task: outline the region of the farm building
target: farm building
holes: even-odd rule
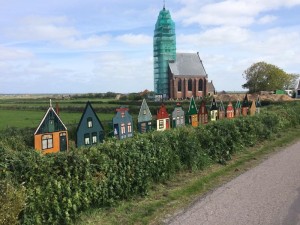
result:
[[[150,131],[152,128],[152,115],[145,99],[143,99],[142,105],[141,105],[138,117],[138,130],[140,133],[144,133]]]
[[[170,122],[169,115],[166,108],[164,104],[162,104],[158,112],[157,113],[157,130],[162,131],[168,129],[170,129]]]
[[[206,107],[206,103],[203,99],[198,112],[199,123],[202,124],[207,124],[208,122],[208,112]]]
[[[34,148],[37,150],[41,151],[45,154],[50,153],[55,153],[61,151],[67,151],[68,149],[68,132],[66,127],[58,115],[53,108],[50,99],[50,106],[48,109],[39,125],[34,134]]]
[[[300,98],[300,79],[298,83],[298,84],[295,91],[296,91],[296,95],[295,96],[296,98]]]
[[[128,109],[129,108],[121,107],[115,110],[118,111],[113,119],[113,128],[114,136],[118,139],[123,139],[133,137],[133,123],[132,116],[129,114]]]
[[[84,146],[88,146],[94,144],[102,143],[104,138],[104,129],[101,122],[95,112],[90,102],[87,102],[85,108],[78,125],[77,127],[76,134],[76,146],[79,147]]]
[[[194,97],[192,96],[187,114],[189,123],[190,124],[194,127],[197,127],[198,125],[198,112],[195,102]]]
[[[229,103],[226,110],[226,117],[229,119],[234,118],[234,110],[233,106],[231,102],[229,102]]]
[[[210,109],[210,113],[211,121],[216,121],[218,117],[218,110],[217,105],[215,99],[216,98],[213,98]]]
[[[177,104],[173,112],[172,113],[172,127],[174,128],[182,126],[185,126],[185,113],[182,108],[180,104],[181,103],[177,103]]]

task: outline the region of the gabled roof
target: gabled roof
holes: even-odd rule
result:
[[[207,74],[202,63],[202,61],[199,56],[198,53],[177,53],[176,56],[176,60],[172,61],[169,61],[169,66],[172,74],[174,75],[178,75],[195,76],[195,75],[200,76],[207,76]]]
[[[148,121],[152,120],[152,115],[150,110],[145,99],[143,99],[142,105],[141,105],[138,117],[138,122],[141,122]],[[146,114],[144,114],[144,110],[146,110]]]
[[[86,104],[85,108],[82,115],[77,127],[76,132],[76,134],[81,124],[85,114],[87,113],[85,112],[89,109],[87,108],[90,108],[92,112],[94,115],[94,116],[102,128],[102,130],[104,130],[103,126],[101,122],[93,108],[90,102],[88,101]]]
[[[212,81],[210,82],[208,82],[207,85],[207,92],[215,92],[215,88]]]
[[[255,110],[256,110],[256,105],[255,101],[252,101],[252,103],[250,109]]]
[[[233,110],[233,106],[231,102],[232,101],[230,101],[227,107],[227,111]]]
[[[49,128],[48,124],[46,124],[46,121],[49,121],[50,119],[54,120],[54,128],[54,132],[58,131],[66,131],[67,129],[67,128],[62,121],[55,111],[52,106],[50,106],[44,116],[38,127],[35,132],[34,135],[38,134],[47,133],[53,132],[53,131],[50,131]]]
[[[241,108],[241,104],[239,100],[238,99],[235,105],[235,109]]]
[[[198,113],[198,112],[195,102],[194,98],[192,95],[190,102],[189,109],[187,113],[189,115],[194,115]]]
[[[169,118],[169,114],[168,113],[165,105],[163,103],[157,113],[157,119],[162,119]]]
[[[220,111],[225,111],[225,109],[224,105],[222,101],[220,101],[219,110]]]
[[[248,99],[247,94],[246,94],[243,101],[242,106],[243,107],[249,107],[249,103]]]
[[[211,106],[210,110],[212,111],[213,110],[218,110],[218,108],[214,97],[211,104]]]
[[[206,104],[205,100],[202,100],[198,113],[199,115],[208,114],[207,107],[206,109]],[[203,107],[204,111],[204,112],[201,110]]]

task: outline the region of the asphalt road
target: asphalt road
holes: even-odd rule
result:
[[[169,225],[220,225],[291,225],[300,224],[300,142],[297,142],[269,158],[256,167],[239,176],[233,180],[201,198],[189,208],[180,213],[169,221]]]

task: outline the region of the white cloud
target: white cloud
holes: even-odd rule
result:
[[[132,34],[125,34],[116,37],[116,40],[123,42],[127,44],[134,45],[147,45],[152,44],[153,39],[152,36],[150,36],[142,34],[136,34],[138,35]]]
[[[0,59],[1,61],[12,60],[28,59],[33,57],[34,55],[33,53],[27,50],[23,49],[13,48],[9,47],[5,47],[0,45]]]
[[[272,15],[268,15],[264,16],[258,19],[257,23],[260,24],[267,24],[273,22],[277,19],[277,17]]]

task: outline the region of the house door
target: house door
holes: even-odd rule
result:
[[[60,132],[60,151],[66,151],[67,149],[67,137],[66,139],[67,135],[66,137],[66,132],[62,132],[61,134]]]

